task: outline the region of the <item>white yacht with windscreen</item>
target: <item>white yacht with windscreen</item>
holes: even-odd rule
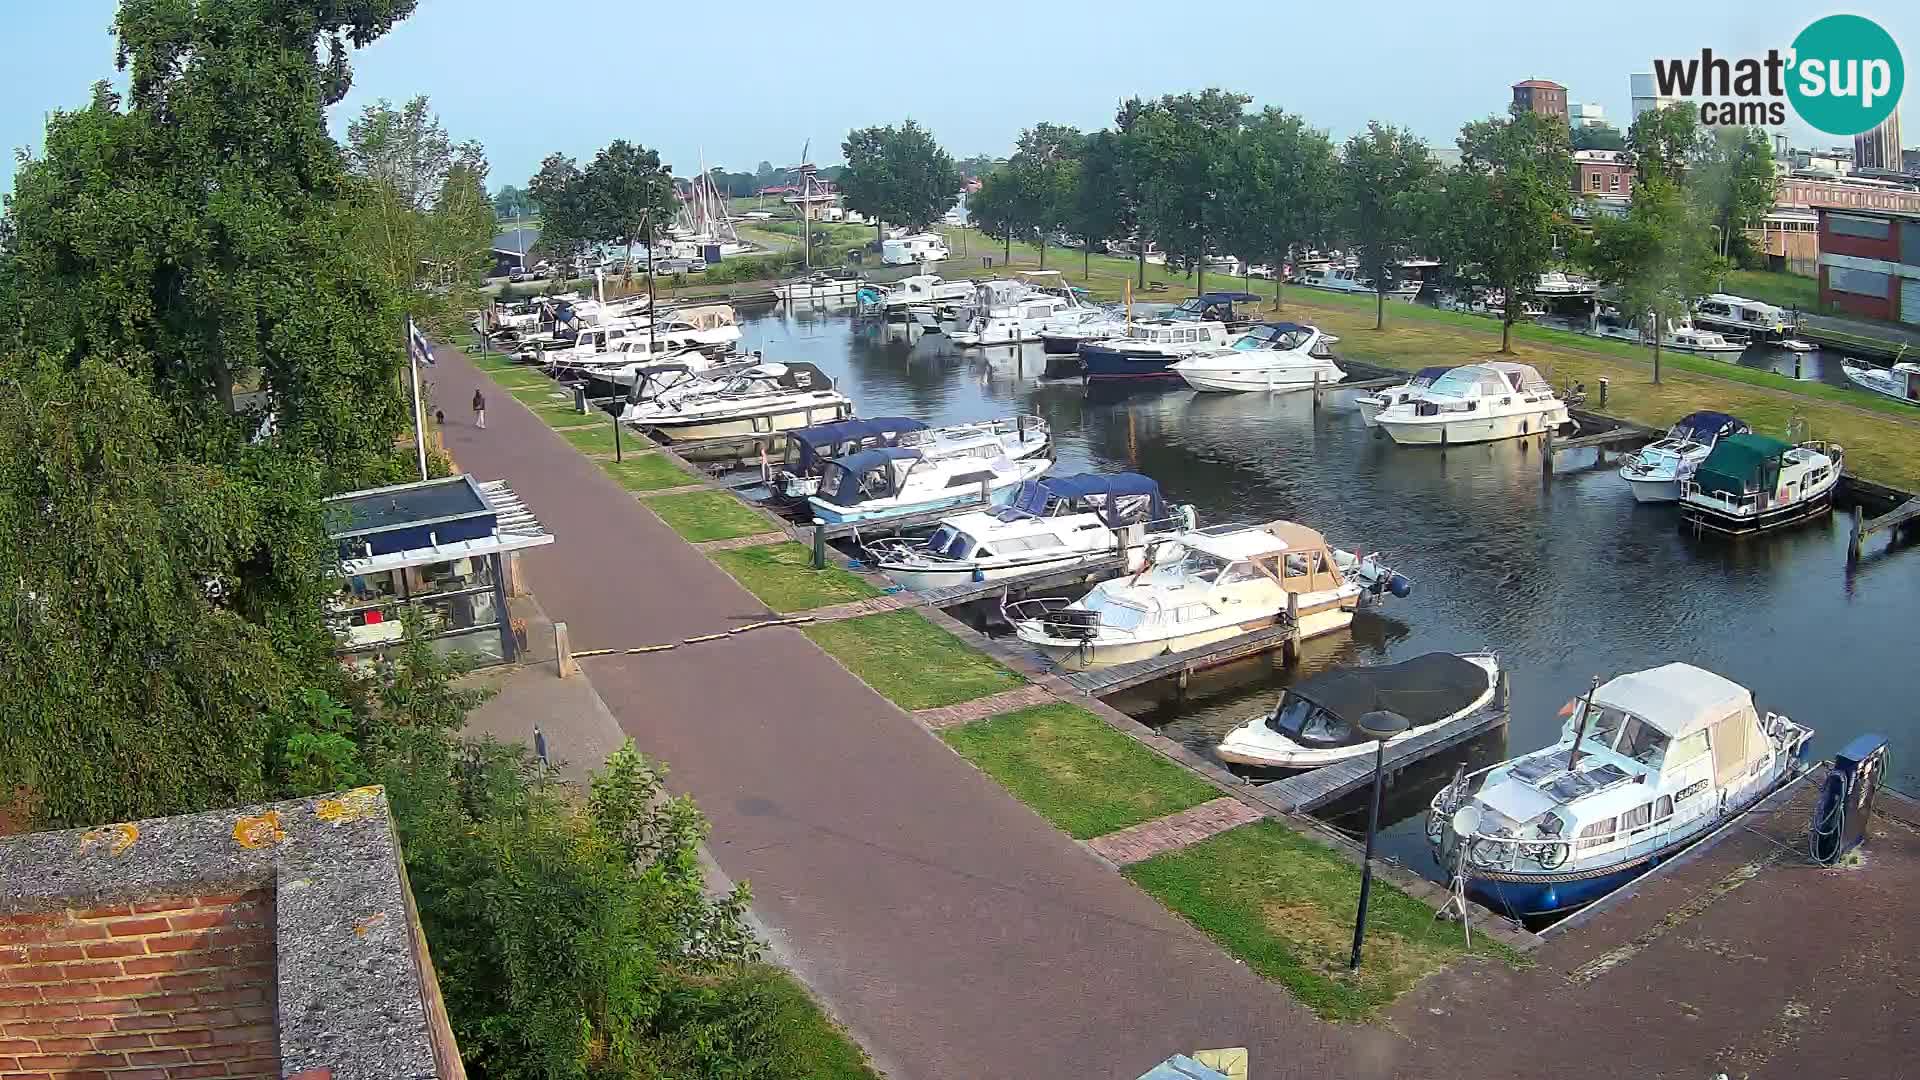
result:
[[[1690,477],[1721,437],[1750,432],[1750,427],[1745,422],[1724,413],[1701,411],[1688,414],[1674,425],[1664,438],[1641,449],[1619,471],[1637,502],[1645,503],[1677,502],[1680,498],[1682,483]]]
[[[1017,281],[990,281],[978,285],[971,303],[960,311],[957,326],[949,335],[954,344],[965,347],[1016,343],[1038,339],[1044,327],[1057,316],[1082,310],[1084,306],[1069,288],[1041,288],[1032,278],[1040,272],[1034,272]]]
[[[1562,709],[1566,722],[1558,742],[1448,784],[1433,799],[1427,819],[1427,834],[1448,862],[1458,860],[1468,893],[1490,908],[1516,918],[1550,915],[1586,904],[1671,858],[1800,773],[1812,730],[1776,714],[1759,715],[1747,689],[1715,673],[1681,662],[1618,676]]]
[[[1192,506],[1168,507],[1153,479],[1134,473],[1090,474],[1047,476],[1025,482],[1007,506],[948,517],[928,538],[894,537],[869,541],[865,546],[875,566],[909,589],[924,590],[1088,565],[1124,553],[1126,573],[1139,570],[1152,545],[1195,526]]]
[[[1311,325],[1287,323],[1255,324],[1233,341],[1226,349],[1201,353],[1176,361],[1171,367],[1192,389],[1211,392],[1285,392],[1338,383],[1346,374],[1335,362],[1331,346],[1339,340]]]
[[[1266,770],[1303,770],[1373,753],[1376,744],[1358,725],[1359,718],[1373,711],[1390,711],[1408,718],[1408,730],[1385,741],[1389,747],[1473,714],[1493,702],[1501,673],[1497,654],[1488,652],[1463,654],[1431,653],[1394,664],[1375,667],[1334,669],[1306,677],[1285,690],[1271,713],[1246,720],[1217,745],[1216,755],[1226,762]]]
[[[1374,420],[1396,443],[1416,445],[1453,445],[1494,441],[1534,434],[1571,423],[1568,408],[1532,366],[1517,363],[1489,362],[1455,368],[1436,378],[1419,397],[1381,410]]]
[[[1417,399],[1434,381],[1450,369],[1443,366],[1432,366],[1421,369],[1405,383],[1373,392],[1356,395],[1354,402],[1362,418],[1364,425],[1370,428],[1377,426],[1377,417],[1380,412],[1393,406]]]
[[[920,449],[903,446],[865,450],[827,463],[817,493],[807,499],[813,517],[820,522],[843,523],[884,519],[980,502],[1004,503],[1022,482],[1044,474],[1052,464],[1045,455],[1013,460],[1000,447],[988,445],[978,452],[931,457]]]
[[[704,381],[668,391],[648,401],[629,403],[622,412],[622,421],[677,441],[774,433],[843,419],[853,414],[853,402],[834,388],[833,381],[815,366],[804,362],[755,364],[730,375],[722,382]]]
[[[1184,533],[1152,550],[1149,566],[1134,576],[1102,582],[1080,599],[1040,598],[1007,605],[1003,612],[1021,640],[1064,668],[1082,670],[1135,661],[1221,642],[1293,619],[1303,639],[1348,628],[1363,593],[1389,588],[1404,596],[1410,585],[1374,556],[1361,557],[1331,548],[1320,533],[1297,523],[1276,521],[1263,526],[1225,525]]]

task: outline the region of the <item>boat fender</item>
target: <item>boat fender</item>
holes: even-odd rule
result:
[[[1409,596],[1412,586],[1410,580],[1400,573],[1394,572],[1388,580],[1388,589],[1395,597],[1404,599]]]

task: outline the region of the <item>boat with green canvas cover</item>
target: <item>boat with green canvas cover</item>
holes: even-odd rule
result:
[[[1829,512],[1843,466],[1843,449],[1837,444],[1815,441],[1795,445],[1762,435],[1746,433],[1722,437],[1689,479],[1683,481],[1680,501],[1683,518],[1697,528],[1732,535],[1742,535],[1789,526]]]

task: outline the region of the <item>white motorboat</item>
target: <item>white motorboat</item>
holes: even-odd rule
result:
[[[948,281],[940,276],[923,274],[906,277],[883,288],[882,304],[890,313],[921,305],[938,305],[964,303],[973,297],[976,285],[970,280]]]
[[[1549,271],[1538,275],[1532,291],[1535,296],[1543,298],[1558,298],[1584,296],[1591,296],[1595,293],[1597,285],[1592,280],[1571,275],[1558,271]]]
[[[1154,480],[1138,474],[1047,476],[1025,482],[1008,505],[989,511],[975,511],[944,519],[930,538],[893,537],[871,541],[865,546],[875,565],[908,589],[920,591],[970,582],[991,581],[1047,570],[1062,570],[1103,560],[1124,549],[1127,573],[1139,570],[1151,546],[1196,525],[1191,506],[1167,507]]]
[[[1063,314],[1081,309],[1082,305],[1071,292],[1043,291],[1026,281],[993,281],[980,284],[971,303],[959,313],[958,324],[949,336],[954,344],[962,347],[1017,343],[1037,339],[1048,322]]]
[[[932,457],[913,447],[867,449],[827,463],[817,492],[807,500],[814,519],[833,524],[885,519],[979,502],[984,494],[988,502],[1005,502],[1023,482],[1043,474],[1051,465],[1051,459],[1041,456],[1015,460],[1002,453],[990,457],[967,454]]]
[[[1293,617],[1303,639],[1347,629],[1364,592],[1379,592],[1397,577],[1401,594],[1411,587],[1373,556],[1364,559],[1329,547],[1322,534],[1294,522],[1276,521],[1263,526],[1225,525],[1183,533],[1154,549],[1149,566],[1136,576],[1102,582],[1080,599],[1047,598],[1021,601],[1003,609],[1019,638],[1065,669],[1081,670],[1114,665],[1209,645],[1267,628]]]
[[[1888,369],[1842,360],[1842,371],[1850,381],[1867,390],[1911,404],[1920,404],[1920,363],[1898,361]]]
[[[700,350],[688,350],[652,363],[637,363],[618,369],[608,369],[603,376],[605,381],[625,387],[625,403],[621,418],[625,422],[634,406],[664,399],[670,401],[696,395],[717,393],[725,386],[726,381],[755,367],[758,361],[733,356],[718,358]]]
[[[1076,354],[1083,343],[1125,336],[1128,329],[1128,321],[1123,310],[1116,308],[1083,307],[1075,310],[1059,313],[1041,326],[1039,334],[1045,354],[1070,355]]]
[[[1360,277],[1356,269],[1343,266],[1324,266],[1305,270],[1299,282],[1301,286],[1332,291],[1354,293],[1373,293],[1372,281]]]
[[[1566,722],[1556,743],[1449,783],[1431,800],[1426,832],[1449,865],[1457,856],[1468,894],[1495,911],[1522,918],[1552,915],[1584,906],[1673,857],[1799,775],[1813,731],[1778,714],[1758,715],[1749,690],[1715,673],[1682,662],[1618,676],[1562,709]]]
[[[1643,448],[1621,467],[1620,475],[1627,483],[1636,501],[1642,503],[1678,502],[1682,482],[1689,478],[1722,436],[1751,432],[1751,428],[1741,420],[1720,412],[1698,411],[1687,415],[1671,427],[1664,438]]]
[[[1490,362],[1454,368],[1435,379],[1418,398],[1383,409],[1375,416],[1376,424],[1398,443],[1405,445],[1455,445],[1515,438],[1570,424],[1568,408],[1532,366],[1507,362]]]
[[[1373,392],[1358,395],[1353,399],[1365,426],[1370,428],[1377,426],[1377,415],[1385,409],[1417,399],[1434,381],[1450,369],[1445,367],[1435,366],[1420,369],[1407,383]]]
[[[1734,331],[1759,339],[1788,336],[1794,328],[1785,310],[1777,306],[1731,294],[1715,293],[1702,298],[1693,304],[1692,319],[1707,328]]]
[[[1039,416],[1023,414],[999,419],[935,427],[907,417],[852,419],[788,432],[784,461],[768,479],[776,497],[788,501],[804,499],[816,493],[828,462],[865,450],[900,447],[915,449],[928,458],[963,456],[993,458],[1004,456],[1016,461],[1049,455],[1052,440],[1048,423]]]
[[[837,274],[824,271],[817,271],[805,277],[782,283],[774,287],[772,291],[779,300],[785,302],[823,300],[852,300],[864,282],[859,278],[849,274]]]
[[[692,392],[663,394],[651,401],[627,405],[621,420],[635,426],[654,430],[671,440],[679,441],[783,432],[852,416],[853,402],[834,388],[832,380],[811,363],[761,363],[734,374],[716,387]]]
[[[1722,438],[1681,485],[1680,505],[1683,519],[1697,528],[1729,535],[1744,535],[1789,526],[1829,512],[1843,468],[1843,448],[1837,444],[1816,441],[1793,445],[1758,434],[1740,434]]]
[[[1773,343],[1777,347],[1790,352],[1801,353],[1815,352],[1816,346],[1803,340],[1789,337],[1781,339]]]
[[[1251,718],[1232,730],[1217,746],[1216,755],[1228,763],[1265,769],[1297,770],[1313,768],[1375,752],[1376,744],[1358,726],[1358,720],[1371,711],[1391,711],[1407,718],[1411,726],[1386,742],[1389,747],[1477,712],[1493,702],[1500,677],[1499,657],[1490,651],[1457,655],[1436,652],[1386,666],[1335,669],[1312,675],[1285,689],[1271,714]]]
[[[1686,317],[1676,320],[1666,320],[1660,346],[1666,351],[1734,359],[1748,347],[1744,342],[1731,341],[1715,331],[1699,329]],[[1622,319],[1617,313],[1603,312],[1596,319],[1594,334],[1607,337],[1650,345],[1652,318],[1648,318],[1645,325],[1636,326]]]
[[[1134,380],[1177,380],[1181,378],[1171,370],[1174,363],[1191,355],[1226,348],[1232,341],[1232,332],[1223,322],[1165,318],[1133,322],[1125,337],[1083,343],[1079,349],[1079,367],[1087,381]]]
[[[1346,374],[1334,361],[1331,346],[1339,340],[1313,326],[1293,323],[1256,324],[1224,350],[1194,354],[1172,364],[1170,369],[1195,390],[1213,392],[1285,392],[1338,383]]]

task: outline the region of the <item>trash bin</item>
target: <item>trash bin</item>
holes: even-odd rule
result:
[[[586,384],[582,383],[574,386],[574,404],[576,412],[585,415],[588,411]]]

